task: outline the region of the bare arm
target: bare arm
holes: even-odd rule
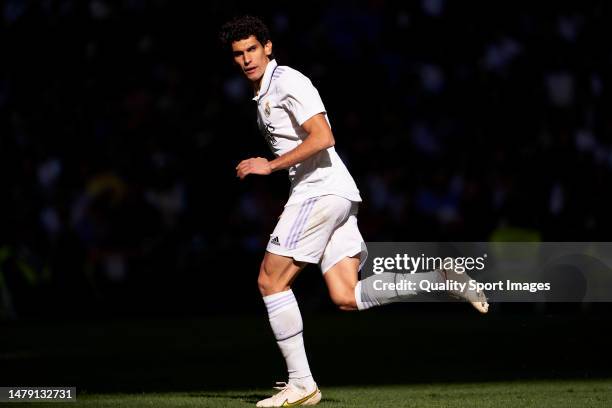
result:
[[[240,162],[236,168],[238,178],[243,179],[249,174],[267,175],[274,171],[288,168],[309,158],[315,154],[332,146],[334,146],[335,142],[331,129],[328,124],[323,113],[319,113],[303,123],[302,127],[308,134],[304,141],[295,148],[288,152],[271,161],[260,157],[247,159]]]

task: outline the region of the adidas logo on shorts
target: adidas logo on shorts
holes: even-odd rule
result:
[[[271,244],[279,245],[280,247],[280,243],[279,240],[277,236],[273,236],[270,242],[271,242]]]

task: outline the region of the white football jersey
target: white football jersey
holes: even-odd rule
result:
[[[309,79],[298,71],[286,66],[278,66],[274,59],[267,64],[259,92],[253,99],[258,104],[257,117],[258,126],[274,155],[279,156],[297,147],[308,135],[300,125],[318,113],[323,113],[329,123],[326,111],[318,92]],[[333,147],[330,147],[293,166],[288,169],[291,188],[288,204],[304,201],[309,198],[330,194],[337,195],[359,203],[361,199],[355,182]]]

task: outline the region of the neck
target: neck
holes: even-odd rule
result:
[[[258,94],[260,90],[261,86],[262,78],[263,80],[263,74],[262,77],[258,80],[252,83],[255,94]]]

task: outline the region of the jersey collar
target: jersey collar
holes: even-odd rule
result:
[[[277,66],[277,62],[273,59],[268,62],[264,74],[262,78],[261,85],[259,91],[253,98],[254,101],[259,101],[268,91],[271,84],[272,75]]]

